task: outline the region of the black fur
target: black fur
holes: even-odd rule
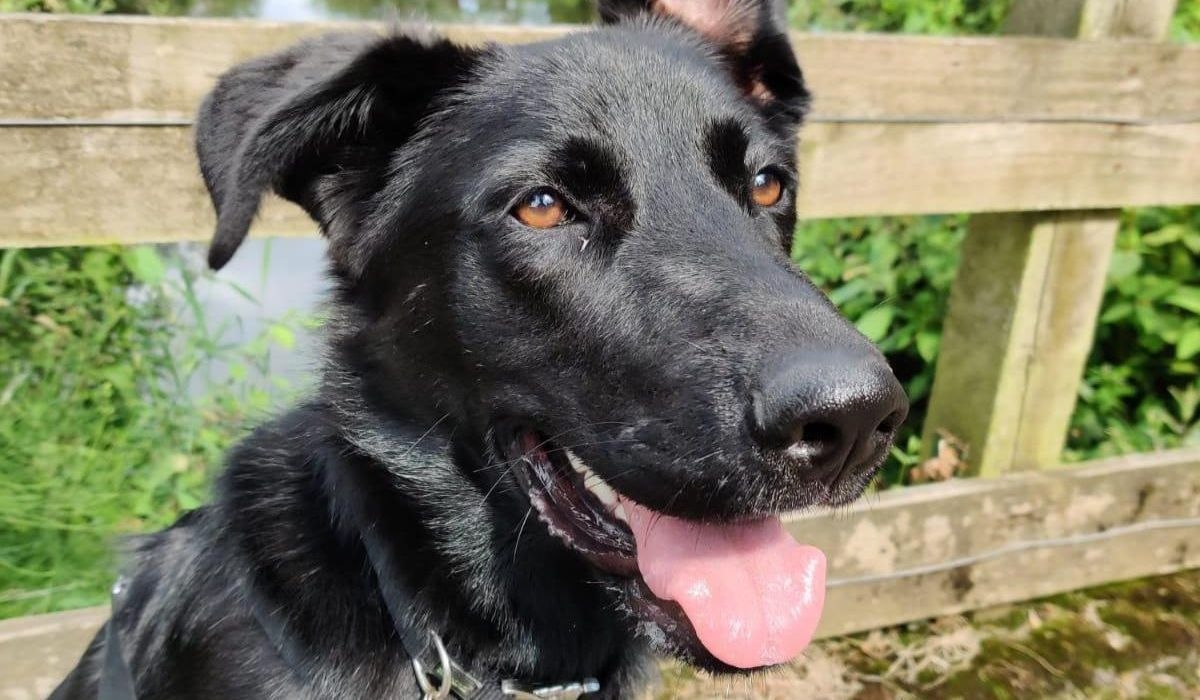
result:
[[[578,454],[621,492],[663,513],[720,521],[853,499],[872,477],[878,458],[835,479],[819,478],[756,436],[750,406],[767,370],[787,357],[831,355],[880,366],[879,355],[788,261],[797,182],[794,142],[808,97],[790,47],[766,0],[731,0],[749,8],[748,42],[703,35],[642,2],[601,3],[609,26],[536,45],[463,48],[431,35],[326,35],[227,72],[201,108],[196,132],[200,164],[220,218],[209,261],[218,268],[234,254],[269,188],[305,207],[328,237],[333,293],[327,357],[317,392],[299,407],[256,431],[231,452],[213,503],[137,543],[126,568],[131,584],[116,620],[141,699],[416,697],[414,677],[381,596],[381,579],[408,592],[414,603],[398,624],[437,630],[458,660],[486,679],[515,677],[545,684],[597,676],[607,698],[628,697],[647,679],[655,650],[705,662],[669,636],[646,632],[621,582],[598,571],[549,532],[532,510],[496,440],[503,426],[519,421]],[[559,190],[575,212],[574,221],[549,231],[523,227],[508,214],[523,195],[543,185]],[[99,637],[53,698],[93,698],[103,642]],[[747,183],[764,166],[786,181],[784,201],[765,210],[753,206]],[[373,571],[362,546],[365,527],[385,538],[392,556]],[[282,620],[286,649],[270,637],[256,609]]]

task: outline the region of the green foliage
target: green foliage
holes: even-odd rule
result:
[[[0,12],[41,12],[83,14],[106,14],[110,13],[133,14],[146,14],[151,12],[151,6],[157,3],[165,6],[174,0],[0,0]]]
[[[1142,210],[1126,214],[1112,268],[1094,348],[1084,379],[1065,457],[1081,459],[1200,443],[1200,374],[1200,281],[1196,247],[1200,229],[1200,208]],[[924,419],[945,310],[966,216],[807,222],[797,231],[795,259],[869,338],[879,341],[913,400],[913,407],[885,473],[885,484],[904,482],[904,472],[919,461],[919,431]],[[792,25],[818,29],[968,34],[996,32],[1012,0],[950,0],[810,0],[790,4]],[[1200,41],[1200,0],[1183,0],[1172,23],[1172,35],[1179,40]]]
[[[208,328],[194,293],[195,276],[176,260],[163,260],[152,247],[75,249],[7,250],[0,253],[0,431],[0,563],[0,617],[102,602],[112,575],[110,556],[114,536],[162,527],[205,500],[210,473],[248,415],[264,412],[271,400],[270,391],[250,380],[206,387],[202,371],[213,359],[240,367],[243,377],[261,377],[272,344],[291,344],[288,327],[275,325],[248,349],[236,349],[221,341],[221,330]]]
[[[1200,0],[1179,0],[1176,13],[1171,29],[1171,35],[1174,40],[1185,42],[1200,42]]]
[[[929,395],[949,289],[957,267],[959,246],[965,233],[966,216],[828,220],[801,223],[794,244],[793,256],[797,263],[846,315],[855,320],[860,330],[885,352],[913,402],[912,416],[899,436],[896,457],[888,471],[889,481],[896,482],[901,466],[916,462],[920,427]]]
[[[1082,384],[1065,456],[1072,460],[1200,444],[1200,207],[1144,209],[1125,213],[1113,259],[1095,344]],[[958,249],[965,232],[966,216],[811,221],[800,225],[795,242],[794,259],[848,316],[885,352],[913,401],[911,413],[884,476],[887,483],[903,483],[905,470],[919,462],[919,432],[925,415],[950,288],[958,262]]]
[[[1200,208],[1161,208],[1126,212],[1109,273],[1109,280],[1092,356],[1080,392],[1079,404],[1073,422],[1068,452],[1070,458],[1138,452],[1184,445],[1200,445],[1200,291]]]
[[[914,33],[927,34],[993,34],[1007,13],[1012,0],[805,0],[789,4],[789,19],[793,26],[816,29]]]

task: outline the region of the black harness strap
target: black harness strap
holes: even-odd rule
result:
[[[508,700],[498,683],[481,683],[451,661],[446,669],[448,657],[432,643],[433,639],[429,631],[402,624],[407,612],[415,607],[412,595],[399,581],[399,577],[391,574],[401,569],[395,560],[392,548],[385,545],[377,531],[376,524],[379,520],[377,507],[362,496],[354,496],[346,509],[364,545],[368,564],[375,577],[382,599],[403,647],[410,658],[415,661],[414,671],[426,673],[426,679],[436,686],[447,673],[451,674],[452,695],[460,700]],[[336,481],[344,481],[355,478],[352,469],[326,469],[326,478]],[[368,493],[369,489],[361,484],[335,489],[335,493],[354,494]]]
[[[120,577],[112,590],[110,621],[105,625],[104,657],[100,672],[98,686],[98,700],[137,700],[131,670],[124,657],[120,640],[118,619],[125,586],[124,578]]]
[[[136,700],[136,694],[130,670],[128,665],[123,656],[119,639],[119,633],[116,624],[111,620],[106,627],[104,661],[100,674],[98,700]]]

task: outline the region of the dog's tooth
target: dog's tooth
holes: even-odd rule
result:
[[[585,463],[572,452],[569,450],[564,450],[573,469],[578,473],[584,476],[586,480],[592,473]]]
[[[569,462],[574,470],[581,475],[584,487],[590,492],[608,508],[612,510],[620,508],[618,495],[601,477],[593,472],[582,460],[569,450],[565,450]]]
[[[603,504],[611,508],[618,504],[617,493],[601,479],[598,477],[586,484],[590,492],[594,494]]]
[[[618,502],[613,510],[614,515],[619,519],[624,522],[628,523],[628,519],[624,508],[622,503]]]

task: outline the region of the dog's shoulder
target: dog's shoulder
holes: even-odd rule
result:
[[[89,646],[77,666],[50,698],[56,700],[96,697],[103,676],[121,672],[121,663],[134,674],[139,699],[194,697],[186,682],[188,675],[203,668],[207,674],[230,678],[230,670],[221,668],[237,656],[249,657],[254,632],[243,602],[229,583],[237,574],[228,559],[228,549],[213,539],[219,536],[212,505],[186,513],[167,529],[129,539],[112,589],[112,615]],[[115,640],[119,644],[121,662],[113,661],[106,647]]]

